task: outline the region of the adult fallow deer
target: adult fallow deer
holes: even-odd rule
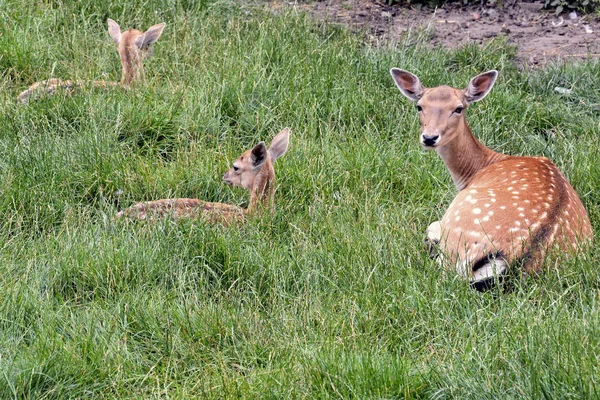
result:
[[[119,26],[113,19],[108,19],[108,32],[118,47],[122,68],[122,77],[120,82],[107,81],[101,80],[88,81],[76,80],[63,80],[55,78],[35,83],[17,97],[19,103],[26,104],[31,100],[36,98],[42,93],[51,94],[61,89],[70,92],[79,87],[88,86],[103,88],[115,87],[119,86],[125,88],[129,88],[144,80],[143,59],[152,54],[152,50],[151,45],[157,41],[161,35],[165,27],[165,23],[161,23],[153,26],[144,32],[134,29],[129,29],[122,33]]]
[[[274,212],[274,202],[275,180],[274,162],[288,150],[290,129],[286,128],[273,138],[271,145],[267,148],[263,141],[244,153],[233,163],[232,168],[222,176],[226,184],[242,187],[250,190],[250,203],[247,209],[228,204],[220,203],[206,202],[196,199],[183,198],[158,200],[138,203],[118,213],[117,217],[124,217],[143,220],[163,218],[170,216],[175,219],[203,217],[207,221],[228,225],[245,220],[247,216],[251,216],[263,211]]]
[[[510,156],[493,151],[486,147],[473,136],[465,118],[465,110],[471,104],[484,98],[494,86],[498,72],[493,70],[472,78],[466,89],[461,90],[446,86],[424,88],[418,77],[404,70],[393,68],[391,74],[397,86],[406,97],[415,102],[421,125],[420,142],[425,149],[436,150],[446,165],[459,192],[440,221],[433,222],[428,228],[426,241],[429,246],[438,242],[442,261],[470,280],[472,286],[479,290],[487,288],[508,272],[509,266],[520,264],[528,274],[540,271],[548,251],[556,249],[566,252],[576,250],[593,239],[592,228],[585,209],[576,192],[559,170],[550,160],[544,157]]]

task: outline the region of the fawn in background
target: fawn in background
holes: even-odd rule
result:
[[[275,174],[274,167],[274,162],[288,150],[290,129],[286,128],[273,138],[271,145],[267,148],[264,142],[259,143],[251,149],[243,153],[233,164],[230,170],[223,175],[223,179],[227,184],[244,188],[250,190],[250,203],[247,209],[233,205],[221,203],[205,202],[197,199],[179,198],[140,202],[118,213],[117,218],[125,217],[139,220],[164,218],[170,216],[175,219],[201,217],[210,222],[216,222],[225,225],[245,221],[247,216],[251,216],[268,210],[272,215],[274,211]]]
[[[134,29],[129,29],[122,33],[119,26],[116,22],[109,18],[108,21],[108,31],[113,40],[118,47],[122,68],[122,77],[120,82],[106,81],[102,80],[86,81],[79,80],[75,81],[71,80],[63,80],[55,78],[35,83],[17,97],[18,102],[24,104],[37,97],[42,93],[51,94],[60,89],[71,92],[76,88],[84,86],[89,86],[102,88],[117,87],[129,88],[133,86],[138,82],[143,82],[145,78],[143,67],[143,59],[152,54],[152,49],[151,45],[159,39],[165,27],[165,22],[153,26],[144,32]]]
[[[584,206],[573,188],[554,164],[544,157],[511,156],[495,152],[481,144],[473,135],[466,121],[464,112],[469,105],[484,98],[491,90],[497,78],[497,71],[490,71],[472,78],[466,89],[461,90],[446,86],[424,88],[418,77],[404,70],[393,68],[391,74],[397,86],[406,97],[415,102],[421,125],[420,142],[425,149],[436,150],[446,165],[459,192],[440,221],[433,222],[428,228],[426,241],[431,250],[433,244],[438,244],[442,254],[440,260],[470,280],[472,286],[479,290],[486,289],[507,272],[510,265],[521,264],[527,273],[536,273],[542,268],[546,253],[554,249],[572,252],[593,239],[592,228]]]

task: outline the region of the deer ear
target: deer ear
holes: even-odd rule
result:
[[[273,162],[281,156],[287,151],[289,143],[289,139],[290,129],[286,128],[283,130],[273,138],[268,150],[270,157]]]
[[[267,154],[267,150],[266,146],[264,142],[261,142],[255,146],[251,151],[251,156],[252,166],[256,168],[257,167],[261,166],[266,160]]]
[[[466,102],[469,104],[476,102],[483,99],[491,90],[496,80],[498,75],[498,71],[492,70],[476,76],[477,77],[472,78],[464,92]]]
[[[138,48],[143,48],[148,46],[156,42],[160,37],[165,27],[165,22],[158,24],[151,27],[141,36],[136,39],[135,43]]]
[[[421,83],[417,76],[407,71],[396,68],[392,68],[390,72],[397,86],[404,95],[408,98],[413,101],[418,101],[422,96],[424,92],[424,88]]]
[[[119,44],[121,36],[121,31],[119,25],[113,20],[109,18],[108,19],[107,21],[108,25],[108,31],[115,44]]]

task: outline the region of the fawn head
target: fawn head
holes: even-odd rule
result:
[[[160,37],[165,27],[165,22],[154,25],[144,32],[132,28],[122,33],[118,24],[113,20],[108,18],[108,31],[115,44],[117,44],[123,69],[123,74],[121,84],[128,85],[138,78],[143,78],[143,69],[142,60],[146,57],[152,55],[152,44],[156,42]]]
[[[446,86],[427,88],[423,87],[418,77],[410,72],[393,67],[390,72],[396,84],[404,96],[415,102],[421,125],[421,131],[420,142],[425,149],[432,149],[446,145],[466,129],[466,121],[464,117],[464,110],[471,104],[483,99],[491,90],[496,80],[498,72],[493,70],[481,74],[471,79],[466,89],[461,90]]]
[[[264,176],[268,179],[274,179],[273,162],[287,151],[289,140],[290,129],[286,128],[277,134],[273,139],[268,149],[263,141],[259,143],[251,149],[246,151],[237,159],[233,163],[232,167],[223,175],[223,179],[227,184],[241,187],[252,190],[255,185],[256,178],[259,176]],[[267,171],[264,171],[266,167]]]

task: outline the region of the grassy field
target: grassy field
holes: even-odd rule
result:
[[[426,85],[449,84],[463,88],[474,74],[497,68],[501,75],[489,97],[469,108],[467,117],[477,137],[494,149],[511,154],[549,156],[562,169],[580,195],[597,230],[600,223],[600,112],[600,64],[552,65],[536,72],[521,72],[514,65],[514,50],[501,41],[450,51],[426,48],[426,33],[418,33],[393,47],[373,48],[361,36],[290,11],[273,13],[244,1],[142,0],[121,2],[0,0],[0,297],[0,398],[433,398],[523,398],[572,399],[600,398],[600,257],[590,249],[538,278],[515,282],[512,292],[477,293],[452,273],[441,270],[427,256],[422,240],[428,223],[440,218],[456,192],[439,156],[419,149],[417,112],[397,90],[388,72],[392,66],[415,71]],[[136,201],[177,196],[246,205],[248,193],[222,185],[221,176],[240,152],[261,140],[268,140],[287,125],[292,128],[290,151],[277,162],[276,215],[235,228],[209,225],[201,221],[141,223],[116,221],[113,214]],[[134,91],[81,90],[76,95],[48,97],[28,106],[17,106],[15,96],[30,84],[48,77],[120,80],[118,54],[105,29],[108,16],[126,27],[146,28],[163,20],[168,25],[146,65],[147,86]],[[574,90],[567,96],[554,91],[556,85]]]

